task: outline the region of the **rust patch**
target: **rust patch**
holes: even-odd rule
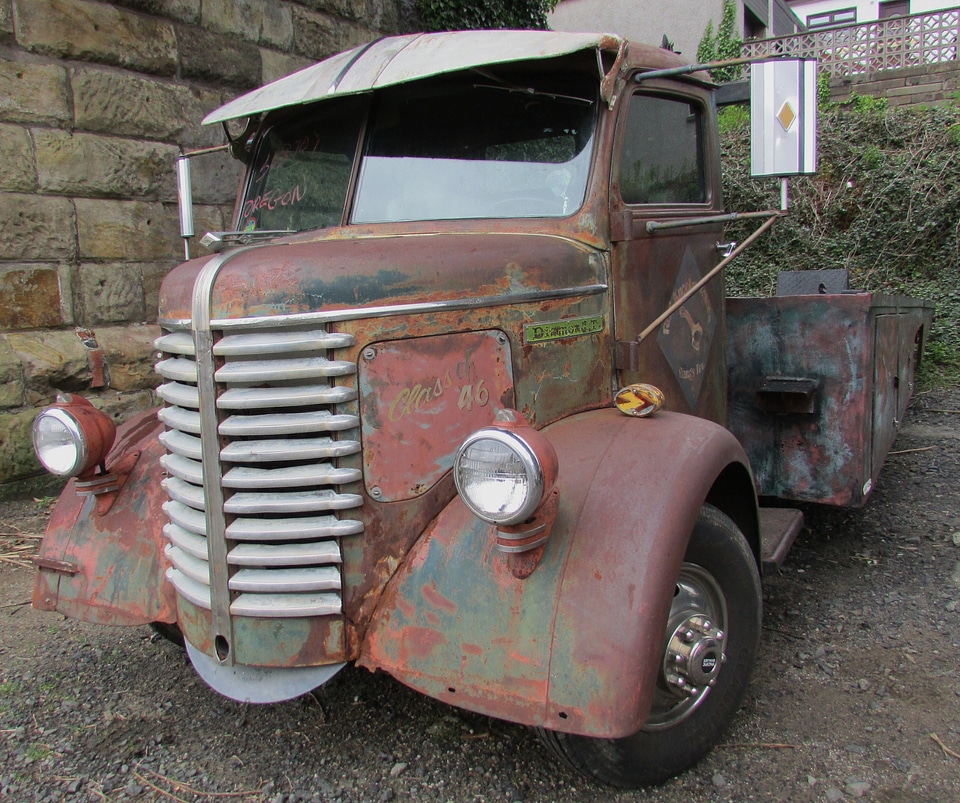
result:
[[[466,437],[475,430],[491,423],[504,398],[512,399],[513,387],[509,341],[503,332],[492,330],[375,343],[363,349],[360,362],[361,417],[363,430],[365,475],[369,493],[380,501],[398,501],[422,495],[452,468],[455,452]]]
[[[444,596],[437,591],[434,583],[429,583],[422,586],[421,591],[424,601],[439,610],[452,615],[457,613],[458,607],[454,601]]]

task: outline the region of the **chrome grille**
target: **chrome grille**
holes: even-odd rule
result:
[[[220,448],[217,475],[223,499],[222,511],[207,511],[203,467],[211,459],[203,454],[198,365],[192,333],[177,331],[161,336],[154,345],[163,353],[155,369],[164,380],[157,392],[165,404],[159,415],[166,428],[160,439],[167,452],[161,460],[168,476],[162,483],[169,499],[163,506],[170,520],[164,529],[171,566],[166,575],[183,598],[200,607],[211,609],[211,551],[207,532],[210,513],[224,517],[230,616],[285,617],[336,615],[342,613],[340,537],[362,533],[364,524],[353,517],[362,503],[361,495],[344,491],[344,487],[361,479],[360,468],[341,467],[340,460],[360,452],[359,419],[354,410],[340,411],[338,405],[351,405],[356,399],[354,362],[336,358],[336,351],[353,347],[353,337],[320,329],[276,330],[232,330],[214,343],[217,425]]]

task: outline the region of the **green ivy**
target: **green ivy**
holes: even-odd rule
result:
[[[728,291],[733,295],[773,295],[779,270],[847,269],[852,288],[932,300],[938,304],[920,379],[925,386],[960,382],[960,154],[954,140],[960,123],[960,104],[926,109],[888,109],[882,99],[860,97],[843,104],[831,104],[819,112],[819,174],[795,178],[790,181],[790,213],[773,227],[772,231],[731,264],[727,272]],[[735,211],[778,208],[779,184],[776,180],[750,178],[749,126],[742,117],[730,116],[722,129],[725,205]],[[731,225],[726,239],[743,240],[753,227],[743,222]]]
[[[700,64],[741,58],[743,41],[736,33],[736,7],[733,0],[724,0],[722,16],[715,34],[712,19],[708,22],[697,49],[697,59]],[[717,82],[727,82],[740,79],[743,74],[743,65],[715,68],[711,73]]]
[[[483,2],[454,2],[450,0],[417,0],[417,8],[423,30],[433,31],[488,29],[548,29],[546,14],[555,7],[560,0],[487,0]]]

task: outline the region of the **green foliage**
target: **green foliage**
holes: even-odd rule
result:
[[[706,63],[736,59],[741,56],[743,41],[736,33],[736,7],[733,0],[724,0],[722,16],[715,34],[712,20],[708,22],[697,49],[697,62]],[[710,72],[717,82],[727,82],[737,80],[743,76],[743,65],[717,68]]]
[[[860,95],[853,91],[849,100],[839,104],[845,107],[851,107],[857,112],[863,115],[876,114],[883,115],[888,109],[888,99],[884,97],[880,97],[869,95]]]
[[[829,71],[825,69],[821,69],[818,73],[817,84],[817,100],[819,109],[826,109],[831,103],[831,87],[830,85],[831,75]]]
[[[777,223],[769,234],[731,264],[726,275],[731,295],[773,295],[779,270],[847,269],[852,288],[929,299],[937,303],[936,320],[929,335],[921,380],[926,385],[960,381],[960,153],[955,145],[960,118],[960,107],[950,106],[922,110],[886,109],[884,104],[861,97],[843,105],[837,104],[821,110],[819,124],[819,174],[790,180],[791,213]],[[753,180],[750,176],[749,127],[725,126],[722,142],[726,207],[738,211],[779,207],[779,183],[771,179]],[[726,239],[743,240],[755,226],[742,222],[732,225]]]
[[[423,29],[429,31],[490,29],[548,29],[546,14],[556,6],[559,0],[493,0],[465,2],[455,2],[451,0],[417,0],[417,8]]]
[[[718,111],[718,122],[721,135],[741,129],[749,127],[750,121],[750,110],[748,106],[742,105],[725,106]]]

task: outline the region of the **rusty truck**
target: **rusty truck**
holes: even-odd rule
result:
[[[722,242],[725,223],[755,215],[758,236],[784,209],[742,213],[723,208],[714,82],[670,52],[611,35],[477,31],[389,37],[349,50],[231,101],[203,121],[223,125],[230,151],[245,164],[230,231],[206,234],[207,252],[174,268],[161,285],[156,339],[159,407],[119,426],[86,399],[68,394],[38,415],[33,437],[39,459],[50,472],[71,478],[56,505],[36,561],[34,606],[98,624],[153,627],[182,642],[197,673],[215,690],[235,700],[268,703],[308,693],[351,664],[385,674],[444,703],[535,728],[552,752],[595,780],[626,787],[660,782],[690,767],[716,743],[741,703],[761,643],[761,578],[781,561],[803,522],[794,502],[863,505],[903,416],[931,316],[929,304],[825,285],[758,299],[725,299],[723,267],[746,246]],[[797,90],[761,89],[777,137],[792,136],[811,76],[801,64]],[[188,155],[181,164],[183,228],[192,233]],[[801,131],[800,162],[779,172],[802,174],[814,153]]]

